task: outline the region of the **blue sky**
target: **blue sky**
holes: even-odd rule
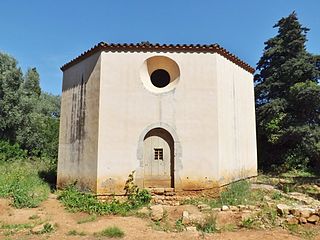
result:
[[[55,94],[60,94],[62,74],[59,68],[64,64],[92,46],[101,41],[121,43],[148,41],[155,43],[187,43],[201,44],[218,43],[254,67],[261,56],[265,41],[276,34],[276,30],[271,27],[281,18],[288,15],[295,10],[301,23],[311,29],[308,35],[307,49],[312,53],[320,54],[320,0],[269,0],[265,1],[251,0],[152,0],[108,0],[102,1],[90,0],[1,0],[0,7],[0,51],[8,53],[16,58],[24,72],[29,67],[37,67],[41,77],[41,86],[43,90]]]

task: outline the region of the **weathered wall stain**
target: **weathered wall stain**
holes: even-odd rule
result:
[[[79,163],[81,159],[81,156],[84,150],[85,129],[86,115],[86,87],[87,83],[84,80],[83,73],[81,79],[81,84],[73,87],[72,91],[71,112],[70,138],[69,140],[73,147],[73,151],[77,152],[76,156],[72,154],[71,158]]]

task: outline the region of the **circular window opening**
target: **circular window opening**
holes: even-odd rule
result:
[[[180,70],[178,65],[175,61],[168,57],[164,56],[153,56],[146,59],[141,67],[140,72],[140,78],[145,88],[151,92],[157,94],[165,93],[175,89],[179,81],[180,77]]]
[[[158,69],[154,71],[153,71],[150,77],[152,84],[157,87],[160,88],[166,87],[170,82],[170,77],[169,73],[166,70],[162,69]]]

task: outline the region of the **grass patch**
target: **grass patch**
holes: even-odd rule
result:
[[[232,206],[241,205],[254,204],[257,202],[262,202],[265,195],[265,192],[261,190],[251,190],[249,181],[244,180],[232,183],[223,190],[218,198],[194,198],[183,201],[182,204],[188,204],[197,205],[203,203],[208,204],[212,208],[219,208],[225,205],[234,205]]]
[[[34,224],[27,223],[23,224],[8,224],[0,223],[0,228],[1,230],[5,230],[4,233],[5,236],[8,236],[13,235],[18,232],[25,229],[30,229],[34,227],[36,225]]]
[[[316,174],[310,171],[306,170],[300,170],[295,169],[288,171],[280,174],[280,175],[278,176],[286,178],[301,177],[316,177]]]
[[[237,230],[238,229],[237,225],[233,224],[227,224],[223,226],[220,230],[220,232],[233,232]]]
[[[0,229],[11,230],[13,229],[19,231],[17,230],[28,229],[34,227],[34,224],[26,223],[24,224],[0,224]]]
[[[246,204],[250,195],[250,183],[247,181],[243,180],[230,184],[225,191],[222,191],[220,198],[222,204],[225,205],[233,205]]]
[[[79,232],[76,230],[71,230],[66,234],[69,236],[86,236],[86,233],[82,231],[80,232]]]
[[[43,201],[47,199],[50,192],[50,188],[48,184],[41,179],[38,174],[41,169],[45,169],[47,167],[45,163],[29,160],[30,161],[24,160],[25,161],[21,161],[9,162],[0,162],[0,197],[11,198],[12,200],[12,205],[17,208],[22,208],[26,207],[30,208],[37,207]]]
[[[296,235],[297,236],[302,237],[302,239],[312,240],[316,238],[320,234],[320,230],[317,227],[313,226],[309,228],[308,227],[296,224],[288,225],[290,224],[285,224],[284,226],[292,235]]]
[[[97,218],[98,217],[94,214],[90,215],[81,219],[76,222],[79,224],[84,224],[82,223],[92,222],[96,220]]]
[[[212,233],[217,232],[216,221],[216,217],[212,214],[208,216],[207,216],[203,222],[196,225],[197,230],[202,232],[205,233]]]
[[[231,184],[222,191],[219,197],[215,198],[194,198],[183,201],[182,204],[187,204],[198,205],[203,203],[208,205],[212,208],[220,208],[224,205],[234,206],[241,205],[257,205],[263,207],[266,203],[267,200],[264,199],[265,196],[269,196],[276,204],[277,202],[281,203],[285,202],[286,204],[291,205],[297,202],[296,200],[290,199],[286,197],[278,191],[272,191],[264,189],[251,189],[250,182],[243,180]]]
[[[100,232],[94,233],[94,236],[99,237],[103,237],[116,238],[120,238],[124,237],[125,233],[119,228],[115,226],[111,227],[109,227],[105,229]]]

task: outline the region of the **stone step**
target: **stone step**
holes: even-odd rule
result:
[[[151,193],[153,195],[159,195],[172,196],[176,195],[174,188],[148,188],[148,189]]]
[[[171,205],[175,206],[180,205],[179,198],[176,196],[157,195],[153,195],[152,198],[151,202],[154,204]]]

